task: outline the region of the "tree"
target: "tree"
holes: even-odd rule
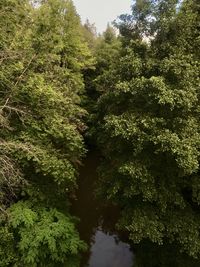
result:
[[[119,205],[122,209],[121,219],[118,225],[120,229],[128,230],[130,239],[135,243],[147,240],[160,245],[172,244],[181,251],[199,260],[200,247],[199,230],[199,153],[200,149],[199,114],[199,82],[198,43],[199,5],[196,1],[185,0],[179,7],[176,1],[152,1],[153,5],[152,13],[149,13],[149,1],[137,1],[133,8],[133,17],[128,17],[120,23],[123,45],[120,57],[115,67],[118,79],[112,87],[108,88],[98,101],[98,120],[97,130],[98,142],[105,159],[102,165],[101,178],[101,188],[102,194]],[[142,27],[141,20],[149,22],[148,30]],[[139,3],[143,3],[140,7],[137,12]],[[147,32],[151,34],[147,40]]]
[[[79,18],[73,5],[72,1],[58,0],[38,1],[36,6],[32,5],[27,1],[8,0],[0,5],[4,18],[1,22],[1,71],[0,100],[1,104],[0,117],[1,126],[0,155],[1,168],[0,177],[1,192],[0,196],[2,213],[0,217],[1,233],[0,249],[1,261],[1,266],[52,266],[56,264],[78,266],[78,253],[86,247],[79,238],[68,209],[69,203],[67,199],[76,186],[77,169],[85,152],[82,134],[85,128],[82,119],[86,112],[80,105],[81,99],[84,89],[82,71],[90,67],[93,63],[90,52],[81,32],[82,30]],[[27,240],[31,237],[31,243]]]
[[[87,123],[88,129],[86,136],[91,137],[95,131],[96,123],[97,107],[97,99],[110,87],[115,84],[116,76],[115,65],[119,56],[119,54],[121,43],[120,39],[116,35],[115,29],[108,24],[106,31],[96,39],[94,50],[95,62],[94,68],[85,71],[84,74],[85,86],[87,94],[87,97],[85,102],[85,106],[89,114]],[[90,139],[90,141],[94,138]]]
[[[96,27],[94,23],[89,23],[91,22],[87,19],[84,25],[83,26],[83,35],[85,39],[85,40],[88,44],[89,47],[94,54],[94,52],[96,44],[97,36],[97,32]]]

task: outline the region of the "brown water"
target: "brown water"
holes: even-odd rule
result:
[[[89,248],[87,252],[82,255],[81,267],[133,267],[134,256],[127,241],[126,235],[116,230],[115,227],[119,214],[119,210],[115,206],[110,207],[103,201],[96,199],[95,194],[95,183],[98,178],[97,169],[100,159],[98,152],[90,152],[85,160],[81,169],[80,168],[79,187],[76,193],[76,199],[72,201],[72,214],[80,218],[80,222],[78,228],[81,239],[87,243]]]

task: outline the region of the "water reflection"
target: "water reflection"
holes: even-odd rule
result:
[[[80,222],[78,226],[81,239],[82,239],[89,245],[89,249],[82,257],[81,267],[133,267],[133,253],[130,249],[130,247],[127,243],[127,237],[122,233],[116,231],[115,227],[119,214],[117,207],[108,207],[103,202],[96,199],[94,194],[95,182],[98,177],[96,170],[98,166],[100,158],[97,152],[93,152],[88,154],[83,166],[80,171],[79,184],[79,188],[76,193],[76,198],[72,202],[72,213],[76,216],[80,218]]]
[[[120,241],[117,235],[109,235],[99,230],[97,230],[95,235],[95,239],[93,244],[92,245],[91,249],[91,253],[88,267],[120,267],[124,266],[128,267],[132,267],[133,263],[133,255],[131,251],[130,250],[130,246],[124,242]]]

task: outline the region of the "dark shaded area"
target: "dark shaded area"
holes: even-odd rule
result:
[[[136,255],[136,266],[139,267],[199,267],[200,265],[199,260],[188,256],[186,253],[180,253],[180,249],[176,244],[167,242],[168,240],[162,245],[159,246],[147,240],[143,240],[139,245],[135,245],[134,247],[134,251]]]
[[[80,170],[80,174],[78,182],[79,188],[76,193],[76,195],[72,201],[71,213],[81,219],[78,227],[81,239],[85,241],[89,246],[88,251],[82,255],[81,267],[112,267],[114,266],[133,267],[133,253],[128,243],[128,239],[126,234],[116,230],[115,225],[119,217],[119,209],[115,206],[110,206],[105,202],[96,198],[95,195],[95,183],[98,178],[97,168],[100,161],[100,154],[96,151],[93,152],[89,152]]]

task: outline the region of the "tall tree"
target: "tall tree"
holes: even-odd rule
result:
[[[122,51],[116,67],[118,77],[118,81],[100,97],[98,107],[99,115],[98,134],[98,141],[105,159],[102,166],[101,183],[103,195],[120,205],[122,212],[118,227],[129,231],[130,238],[134,243],[149,240],[160,245],[172,243],[190,256],[197,258],[199,263],[200,248],[199,225],[199,153],[200,149],[199,108],[199,76],[200,68],[198,60],[199,56],[199,5],[196,1],[186,0],[178,5],[178,1],[137,1],[133,8],[133,16],[122,16],[123,21],[118,25],[121,31],[123,43]]]
[[[0,154],[1,170],[0,177],[1,191],[0,198],[1,202],[0,231],[0,266],[54,266],[58,264],[62,266],[78,266],[79,252],[85,248],[85,244],[80,240],[74,225],[74,219],[70,216],[66,197],[76,186],[77,167],[85,151],[81,134],[85,128],[81,118],[87,113],[80,106],[81,97],[84,88],[82,71],[92,65],[92,58],[90,53],[81,33],[81,23],[71,0],[38,1],[32,6],[29,1],[7,0],[0,7],[4,18],[1,22],[1,68],[0,72],[1,80],[0,91],[1,110],[0,115],[1,127]]]
[[[84,25],[83,26],[83,35],[85,40],[88,44],[89,48],[94,52],[96,44],[97,36],[97,32],[96,27],[94,23],[89,23],[91,22],[87,19]]]
[[[116,34],[116,30],[108,24],[106,31],[101,35],[98,36],[95,41],[95,45],[93,51],[95,57],[95,61],[94,68],[85,71],[84,74],[85,82],[85,86],[87,94],[87,98],[85,102],[85,106],[89,113],[87,124],[89,127],[87,134],[91,137],[91,135],[94,131],[96,126],[96,118],[97,112],[96,108],[97,104],[97,99],[110,87],[115,84],[116,74],[115,65],[118,59],[121,45],[121,41]]]

